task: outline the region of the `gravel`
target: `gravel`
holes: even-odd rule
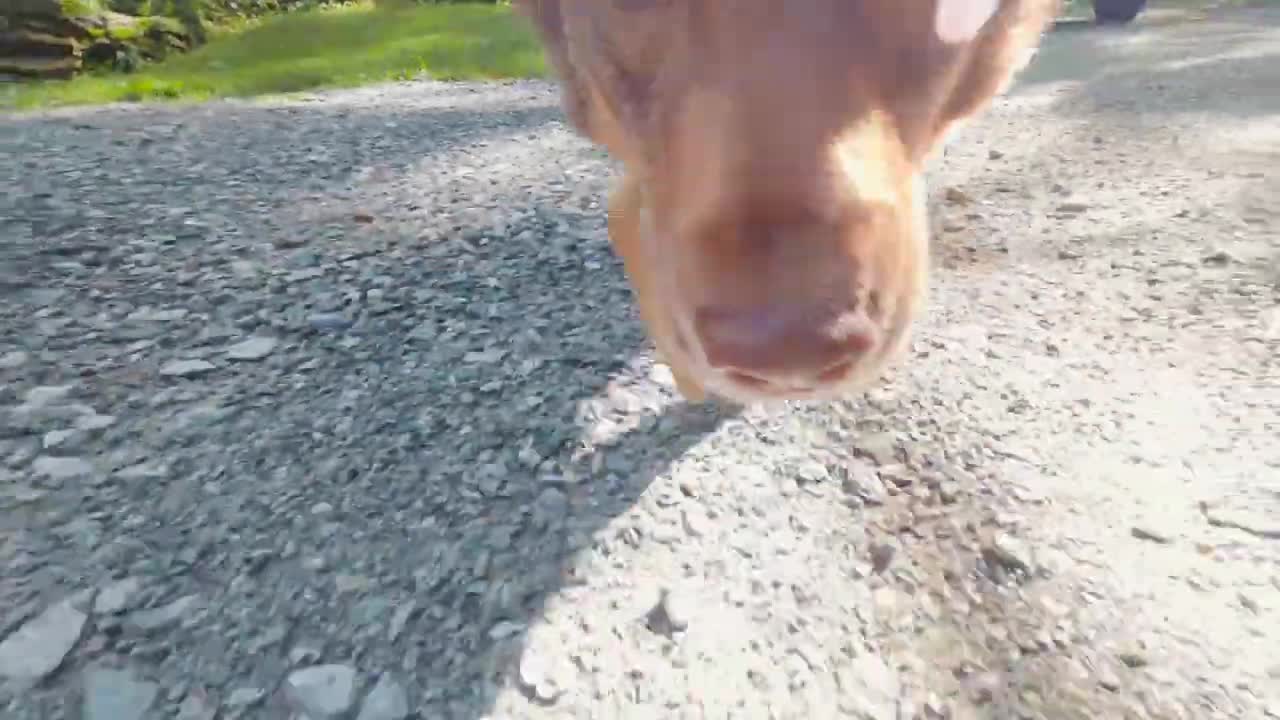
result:
[[[25,720],[61,717],[330,718],[772,717],[777,718],[1258,718],[1280,706],[1274,648],[1280,645],[1280,545],[1276,544],[1280,331],[1278,116],[1280,14],[1236,9],[1200,22],[1055,34],[1014,93],[955,141],[931,173],[937,229],[932,303],[906,364],[867,394],[838,403],[740,409],[680,404],[666,369],[655,367],[603,228],[609,161],[567,129],[547,83],[387,85],[280,100],[60,111],[0,119],[0,582],[0,717]]]

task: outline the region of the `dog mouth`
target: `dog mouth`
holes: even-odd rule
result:
[[[839,398],[872,384],[883,372],[900,350],[903,336],[907,334],[907,328],[892,326],[884,328],[882,346],[876,351],[859,358],[842,361],[816,375],[802,378],[766,377],[741,370],[717,368],[710,364],[700,344],[696,342],[689,323],[681,321],[680,313],[667,309],[674,335],[671,339],[669,353],[677,356],[668,358],[669,363],[683,365],[691,376],[710,393],[739,404],[826,401]]]

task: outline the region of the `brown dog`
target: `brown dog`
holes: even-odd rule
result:
[[[626,172],[610,200],[610,238],[625,264],[645,325],[686,398],[699,402],[707,391],[735,401],[826,398],[870,383],[901,351],[925,297],[928,236],[924,213],[923,164],[948,131],[986,106],[1028,60],[1060,0],[515,0],[534,25],[561,83],[565,111],[574,128],[621,160]]]

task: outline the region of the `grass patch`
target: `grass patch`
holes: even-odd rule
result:
[[[440,79],[496,79],[545,75],[542,53],[526,22],[508,7],[488,4],[451,4],[375,6],[365,3],[283,14],[215,32],[207,44],[193,52],[144,67],[136,73],[86,75],[69,80],[15,85],[1,102],[19,109],[56,106],[96,104],[122,101],[199,100],[221,97],[243,97],[310,90],[325,87],[349,87],[373,82],[425,76]]]

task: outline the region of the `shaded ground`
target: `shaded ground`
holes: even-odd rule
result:
[[[1055,34],[1014,93],[956,141],[933,173],[939,231],[932,303],[909,364],[863,399],[731,416],[675,404],[669,376],[652,365],[602,228],[606,162],[565,129],[549,86],[400,84],[281,102],[49,113],[0,123],[0,459],[0,670],[5,718],[76,717],[81,705],[149,708],[152,717],[287,717],[289,707],[397,718],[396,699],[419,718],[663,717],[1258,718],[1280,716],[1280,484],[1280,353],[1279,13],[1234,9],[1191,23]]]

